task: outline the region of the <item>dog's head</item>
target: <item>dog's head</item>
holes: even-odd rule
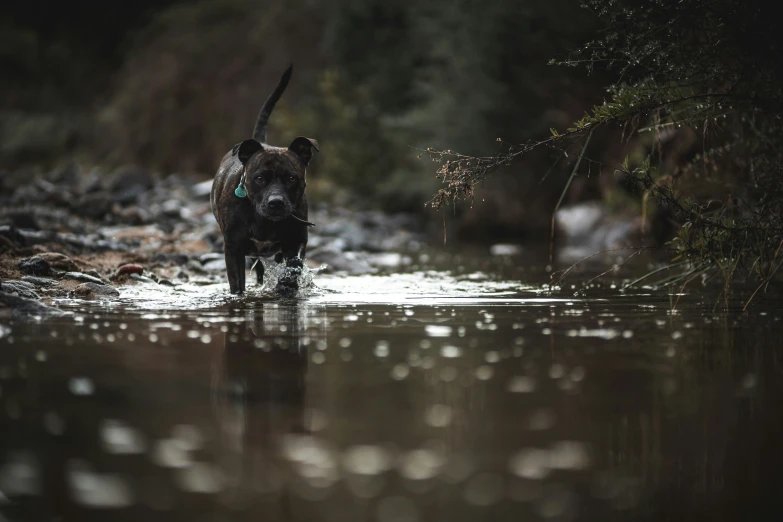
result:
[[[262,144],[254,139],[246,140],[239,145],[235,152],[244,169],[244,186],[248,198],[253,205],[258,215],[274,221],[279,221],[291,215],[297,208],[304,194],[306,183],[306,168],[312,157],[312,149],[319,150],[317,141],[304,137],[296,137],[288,148],[274,147]]]

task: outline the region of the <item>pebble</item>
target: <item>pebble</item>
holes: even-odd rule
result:
[[[20,279],[33,285],[41,287],[49,287],[58,286],[59,282],[55,280],[40,277],[30,276],[24,276]]]
[[[105,286],[104,281],[100,278],[83,273],[79,272],[68,272],[63,275],[63,279],[68,279],[92,283]]]
[[[131,275],[130,273],[130,279],[141,282],[149,283],[153,283],[157,282],[153,279],[136,273],[132,273]]]
[[[86,282],[77,287],[74,292],[79,297],[87,299],[99,297],[118,297],[119,293],[116,289],[110,286],[91,282]]]
[[[120,266],[116,272],[114,277],[118,277],[122,275],[129,274],[142,274],[144,270],[142,266],[138,264],[125,264]]]

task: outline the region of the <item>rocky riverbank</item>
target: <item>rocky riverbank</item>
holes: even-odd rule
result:
[[[138,167],[126,166],[110,172],[84,171],[76,165],[68,165],[44,175],[33,176],[24,171],[0,173],[0,315],[17,312],[45,311],[40,305],[57,298],[110,299],[119,296],[118,288],[141,283],[152,283],[173,288],[184,282],[216,283],[225,281],[222,238],[209,205],[210,179],[176,174],[160,178]],[[424,234],[418,219],[410,215],[387,215],[380,212],[320,207],[314,204],[309,219],[317,225],[310,233],[308,264],[312,267],[326,265],[323,270],[353,274],[370,273],[407,264],[422,247]]]

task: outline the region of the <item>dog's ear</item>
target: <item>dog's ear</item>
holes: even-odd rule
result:
[[[235,147],[237,156],[242,164],[244,165],[251,156],[260,150],[263,150],[263,147],[260,143],[253,139],[249,139],[244,141],[237,147]]]
[[[319,152],[319,146],[317,141],[306,137],[301,136],[294,139],[290,145],[288,150],[298,157],[305,165],[308,165],[312,157],[312,148]]]

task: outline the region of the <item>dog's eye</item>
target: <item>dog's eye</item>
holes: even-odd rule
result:
[[[298,179],[297,176],[293,175],[290,175],[288,178],[289,182],[294,183],[296,183]]]
[[[255,178],[255,182],[261,184],[259,183],[263,183],[263,177],[261,176],[256,176]]]

